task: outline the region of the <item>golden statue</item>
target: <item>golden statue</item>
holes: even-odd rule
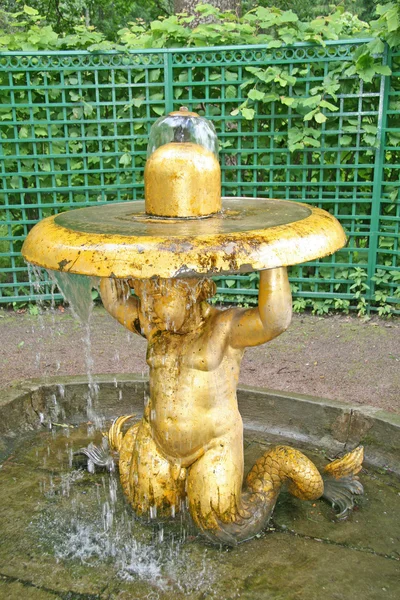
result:
[[[100,292],[106,310],[124,326],[148,340],[147,362],[150,368],[150,393],[142,420],[123,432],[123,425],[134,416],[118,417],[107,434],[111,448],[119,453],[119,470],[123,490],[137,515],[159,518],[177,515],[187,504],[194,522],[209,539],[232,545],[256,535],[268,521],[283,483],[289,482],[289,491],[298,498],[311,500],[324,496],[338,505],[343,514],[353,503],[353,494],[363,493],[362,486],[354,476],[361,468],[363,451],[361,447],[328,465],[322,475],[304,454],[287,446],[272,447],[254,464],[243,485],[243,427],[235,396],[244,348],[265,343],[283,333],[291,321],[291,296],[286,266],[321,257],[342,247],[347,239],[337,219],[319,208],[282,200],[242,198],[222,198],[217,138],[212,124],[184,108],[158,120],[151,130],[145,174],[145,202],[120,203],[71,211],[50,217],[34,227],[24,244],[23,253],[26,260],[50,269],[101,277]],[[258,306],[250,309],[232,308],[223,311],[206,302],[215,292],[215,285],[207,275],[260,270]],[[94,463],[108,465],[110,458],[101,456],[99,450],[83,449]]]
[[[240,365],[245,348],[267,342],[285,331],[291,320],[291,295],[286,267],[260,271],[259,307],[248,309],[234,308],[223,310],[210,306],[206,300],[215,293],[215,285],[211,280],[191,278],[175,280],[158,279],[123,282],[111,279],[102,279],[100,289],[103,304],[110,314],[131,331],[148,339],[147,361],[150,368],[150,393],[142,420],[129,428],[124,436],[120,429],[131,416],[121,417],[110,427],[109,438],[111,447],[119,453],[119,470],[123,488],[136,514],[160,518],[177,515],[187,503],[193,520],[208,538],[228,544],[233,544],[252,537],[264,527],[272,512],[281,487],[288,480],[291,494],[310,501],[324,494],[324,481],[316,467],[303,453],[286,446],[277,446],[266,452],[256,463],[248,475],[243,492],[243,427],[236,396]],[[324,471],[336,477],[352,476],[361,469],[362,452],[360,448],[341,460],[329,465]],[[355,493],[362,492],[361,484],[354,480],[349,484]],[[131,295],[131,286],[137,297]]]

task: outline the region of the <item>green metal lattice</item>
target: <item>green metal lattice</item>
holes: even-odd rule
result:
[[[377,76],[368,85],[357,77],[342,77],[337,102],[339,109],[321,126],[320,147],[288,152],[288,134],[303,124],[303,117],[290,108],[277,102],[259,104],[253,121],[230,115],[245,98],[243,83],[251,66],[279,65],[297,78],[296,88],[305,96],[328,75],[332,65],[340,71],[364,39],[329,43],[324,47],[304,44],[276,49],[254,46],[137,51],[128,53],[48,52],[0,53],[0,296],[0,302],[20,302],[34,299],[38,293],[30,283],[26,266],[20,255],[21,245],[30,228],[40,219],[55,212],[92,204],[143,198],[143,172],[149,128],[156,118],[183,104],[213,119],[220,139],[223,193],[227,195],[273,197],[309,202],[328,210],[340,219],[349,237],[348,246],[331,257],[294,268],[290,272],[295,294],[299,298],[354,300],[354,290],[350,272],[356,268],[366,271],[366,288],[362,293],[367,304],[372,301],[382,278],[391,277],[387,287],[387,301],[396,302],[399,287],[392,275],[399,270],[399,207],[396,194],[399,188],[400,92],[400,53],[386,51],[381,59],[394,69],[391,77]],[[254,302],[257,292],[257,277],[241,275],[218,279],[218,291],[234,301],[246,297]],[[366,141],[368,135],[374,135],[375,142]],[[293,91],[289,85],[285,93],[289,97]]]

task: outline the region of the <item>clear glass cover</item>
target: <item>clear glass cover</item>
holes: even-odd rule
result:
[[[211,122],[195,113],[191,112],[185,107],[181,107],[179,111],[173,112],[165,116],[158,119],[151,128],[147,150],[147,158],[149,158],[155,150],[161,146],[172,142],[181,143],[187,142],[197,144],[211,151],[218,160],[218,138],[214,126]]]

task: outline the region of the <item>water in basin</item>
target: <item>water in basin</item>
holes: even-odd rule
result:
[[[100,442],[101,434],[86,423],[69,427],[63,426],[44,430],[20,438],[2,462],[0,472],[1,537],[0,554],[0,598],[86,600],[171,599],[259,599],[286,600],[331,598],[359,600],[398,599],[400,567],[400,529],[398,519],[400,483],[390,472],[365,471],[362,475],[366,495],[358,500],[360,504],[347,521],[335,521],[331,507],[322,501],[302,502],[284,492],[279,498],[270,526],[254,539],[232,550],[210,546],[197,533],[186,515],[164,523],[147,524],[136,520],[122,493],[117,474],[98,470],[93,474],[88,473],[74,451],[88,444],[94,437]],[[265,449],[269,439],[246,440],[245,460],[248,469]],[[307,454],[320,466],[326,462],[326,457],[311,449]]]

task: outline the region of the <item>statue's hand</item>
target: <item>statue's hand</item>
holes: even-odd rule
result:
[[[131,295],[131,287],[128,281],[111,278],[103,278],[100,283],[100,295],[104,306],[109,313],[127,328],[135,333],[140,334],[140,329],[138,309],[138,300]]]

